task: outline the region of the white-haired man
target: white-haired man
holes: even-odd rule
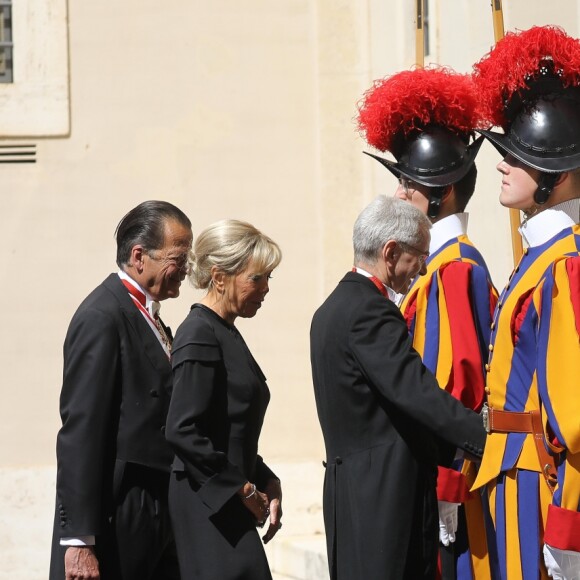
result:
[[[422,272],[428,255],[430,222],[422,212],[401,200],[379,196],[360,213],[353,227],[354,266],[314,315],[311,330],[311,359],[316,402],[327,454],[324,494],[324,511],[329,564],[331,578],[435,579],[438,538],[438,517],[436,491],[437,464],[450,465],[458,447],[475,456],[481,456],[486,438],[481,418],[441,389],[412,347],[405,321],[392,300],[396,294],[405,291],[413,277]]]

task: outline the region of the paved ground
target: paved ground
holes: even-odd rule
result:
[[[29,468],[0,468],[0,580],[46,580],[49,563],[49,554],[53,515],[55,467],[33,467]],[[283,482],[284,498],[284,528],[267,547],[267,553],[276,580],[324,580],[328,579],[324,546],[321,495],[324,471],[318,462],[278,464],[271,465]]]
[[[0,563],[0,580],[45,580],[48,576],[49,554],[54,508],[54,491],[55,469],[51,468],[5,469],[0,470]]]

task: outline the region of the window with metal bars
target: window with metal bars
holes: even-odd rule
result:
[[[13,83],[13,49],[12,26],[12,0],[0,0],[0,83]]]

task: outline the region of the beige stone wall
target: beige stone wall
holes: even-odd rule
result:
[[[144,199],[161,198],[175,202],[191,216],[195,232],[219,218],[234,217],[249,220],[280,242],[285,258],[274,276],[268,301],[255,319],[238,323],[270,381],[272,400],[262,439],[263,455],[276,461],[317,460],[324,456],[310,381],[308,334],[312,313],[351,264],[350,231],[358,211],[377,193],[391,193],[396,185],[391,175],[360,152],[366,147],[354,130],[355,103],[373,80],[413,64],[413,2],[382,0],[186,0],[161,3],[150,0],[68,2],[68,53],[63,53],[70,80],[70,137],[36,139],[39,161],[34,165],[0,165],[0,178],[4,195],[0,234],[2,253],[1,300],[4,332],[0,333],[2,404],[0,408],[0,466],[53,465],[61,370],[61,346],[69,319],[82,298],[114,268],[114,227],[123,213]],[[493,44],[489,0],[433,0],[432,17],[437,24],[431,60],[465,70]],[[472,235],[487,257],[498,286],[508,277],[510,262],[507,212],[497,206],[497,153],[486,145],[479,158],[480,178],[472,206]],[[558,22],[577,35],[578,17],[577,1],[559,1],[557,14],[550,14],[547,4],[505,0],[506,28]],[[165,318],[176,328],[197,294],[187,287],[179,299],[164,305]]]

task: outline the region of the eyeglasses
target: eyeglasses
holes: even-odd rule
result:
[[[418,183],[406,178],[400,177],[399,182],[408,200],[411,200],[413,193],[418,187]]]
[[[430,255],[429,250],[425,251],[403,242],[398,242],[398,244],[405,252],[417,255],[421,263],[425,264]]]
[[[189,273],[191,265],[191,252],[183,253],[174,256],[168,255],[164,255],[156,256],[152,255],[152,250],[148,254],[149,258],[155,261],[164,261],[173,263],[178,269]]]

